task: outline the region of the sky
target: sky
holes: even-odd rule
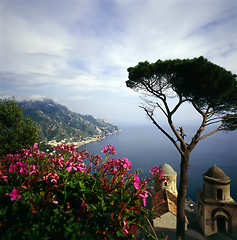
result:
[[[140,107],[142,101],[137,93],[126,87],[125,82],[128,78],[127,68],[132,67],[143,61],[155,62],[159,59],[193,58],[203,56],[212,62],[225,68],[233,73],[237,74],[237,0],[106,0],[0,0],[0,98],[13,97],[19,101],[24,100],[50,98],[60,104],[67,106],[70,110],[83,114],[90,114],[97,118],[102,118],[116,125],[128,123],[132,124],[147,123],[150,121]],[[192,120],[197,118],[197,114],[187,107],[185,114],[179,112],[176,118]]]

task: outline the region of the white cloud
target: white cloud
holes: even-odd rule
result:
[[[93,104],[113,104],[125,114],[130,112],[123,106],[135,106],[135,100],[139,106],[136,93],[126,88],[125,83],[127,79],[127,68],[135,65],[140,61],[147,61],[153,62],[159,59],[188,58],[197,57],[201,55],[235,73],[237,72],[236,62],[237,54],[237,38],[235,29],[237,5],[236,0],[208,0],[191,1],[185,0],[172,0],[168,1],[154,0],[147,1],[143,0],[125,1],[121,0],[103,1],[81,0],[56,1],[50,0],[34,1],[20,0],[0,1],[1,18],[8,24],[1,24],[2,37],[0,41],[0,75],[1,93],[7,95],[23,96],[38,95],[46,96],[57,99],[69,105],[74,105],[75,100],[82,104],[87,104],[87,111],[98,115],[98,111]]]

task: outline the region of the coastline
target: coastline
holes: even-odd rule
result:
[[[120,129],[107,133],[104,135],[97,135],[94,137],[88,137],[84,140],[80,141],[71,141],[71,139],[64,139],[58,142],[56,140],[52,140],[45,143],[51,147],[55,147],[59,144],[61,144],[65,143],[75,145],[77,148],[88,144],[94,142],[100,141],[104,139],[108,136],[115,134],[122,131],[123,130]]]
[[[72,143],[77,147],[80,147],[88,144],[94,142],[100,141],[104,139],[108,136],[113,135],[117,133],[122,131],[123,130],[119,129],[117,130],[116,130],[112,132],[105,134],[107,135],[96,137],[90,137],[86,140],[84,140],[80,142],[76,142]]]

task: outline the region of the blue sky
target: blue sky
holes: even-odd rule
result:
[[[237,70],[237,0],[231,0],[137,0],[33,0],[0,0],[0,97],[14,96],[17,100],[51,98],[58,103],[65,105],[72,111],[84,114],[91,114],[97,118],[103,118],[115,124],[149,122],[140,106],[141,102],[139,95],[126,87],[125,82],[128,76],[126,68],[137,65],[141,61],[155,62],[159,59],[192,58],[202,55],[217,64],[236,74]],[[181,111],[176,117],[181,121],[185,118],[194,119],[198,116],[187,107],[185,116]]]

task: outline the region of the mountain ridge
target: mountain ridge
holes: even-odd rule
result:
[[[100,140],[104,138],[108,135],[116,133],[120,131],[118,127],[113,125],[109,123],[103,119],[96,119],[91,115],[83,115],[79,113],[76,113],[68,109],[66,106],[59,104],[48,98],[41,100],[34,100],[24,101],[18,102],[18,105],[22,107],[24,115],[30,116],[39,128],[40,132],[40,140],[42,144],[50,145],[55,146],[60,143],[64,143],[64,142],[78,146],[83,145],[87,143]]]

